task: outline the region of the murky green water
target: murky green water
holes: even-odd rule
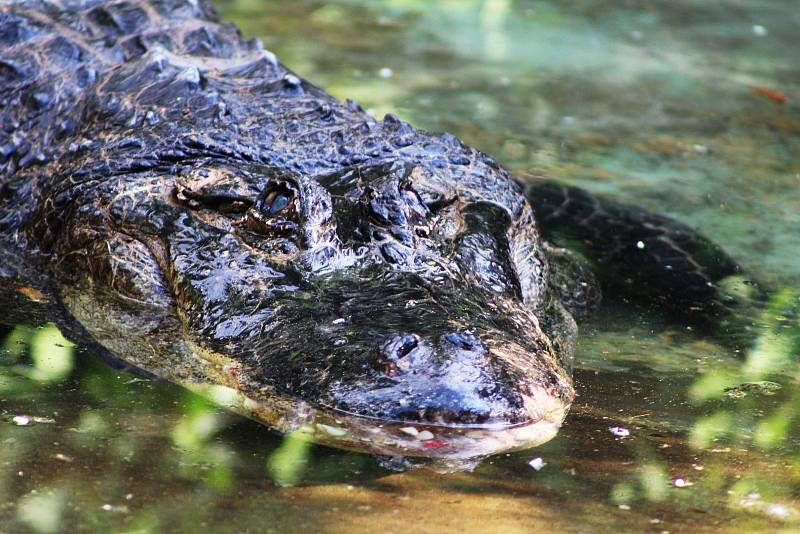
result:
[[[421,470],[398,474],[379,468],[371,458],[284,439],[173,385],[113,372],[88,351],[71,346],[53,327],[1,329],[0,408],[0,531],[229,532],[319,532],[538,531],[591,532],[796,532],[800,527],[800,319],[800,107],[800,65],[797,54],[800,13],[794,2],[670,0],[528,2],[507,0],[425,2],[409,0],[315,2],[231,0],[218,3],[223,16],[262,40],[290,67],[342,98],[350,96],[379,115],[390,111],[423,128],[448,131],[493,155],[519,174],[543,174],[666,213],[703,230],[774,291],[752,350],[738,355],[710,340],[637,311],[608,307],[583,328],[576,379],[579,396],[560,436],[539,449],[491,458],[472,472],[444,475]],[[760,94],[753,87],[783,92],[790,102]],[[536,456],[545,463],[539,472],[527,464]],[[613,435],[612,426],[630,432],[625,438]]]

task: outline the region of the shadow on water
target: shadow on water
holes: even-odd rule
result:
[[[336,2],[227,0],[218,2],[222,16],[257,36],[289,66],[339,97],[352,97],[379,116],[390,111],[423,128],[450,132],[489,153],[515,172],[542,174],[679,218],[723,245],[749,271],[776,288],[756,322],[751,349],[737,354],[708,338],[664,324],[661,319],[610,305],[582,329],[575,378],[579,395],[558,437],[540,448],[489,458],[472,472],[442,475],[427,471],[395,473],[382,469],[370,457],[311,445],[296,436],[281,437],[175,385],[111,370],[91,353],[64,340],[54,327],[11,326],[0,333],[0,532],[115,531],[324,532],[436,530],[610,532],[792,532],[800,528],[800,394],[797,360],[800,356],[798,198],[800,139],[800,117],[796,103],[778,104],[751,89],[769,87],[793,96],[800,94],[795,47],[798,12],[789,1],[714,3],[692,0],[609,3],[587,0],[565,2],[494,0],[451,2],[341,0]],[[538,456],[544,465],[537,471],[527,463]]]

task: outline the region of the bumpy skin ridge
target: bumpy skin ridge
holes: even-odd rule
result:
[[[427,135],[390,116],[377,123],[353,103],[343,104],[290,72],[256,41],[243,39],[234,27],[218,23],[206,2],[89,2],[20,2],[3,6],[0,63],[0,94],[4,129],[0,132],[0,170],[5,198],[13,199],[0,214],[0,223],[5,231],[18,229],[31,216],[17,207],[37,205],[28,198],[41,195],[78,197],[74,190],[98,186],[103,178],[167,166],[206,157],[243,159],[310,176],[328,175],[356,165],[369,165],[401,159],[433,167],[454,164],[464,167],[453,173],[458,194],[507,204],[516,216],[527,216],[525,200],[509,177],[493,160],[448,135]],[[69,184],[53,184],[54,179],[72,169]],[[47,242],[53,229],[40,226],[36,231]],[[54,215],[48,212],[36,218],[47,219]]]

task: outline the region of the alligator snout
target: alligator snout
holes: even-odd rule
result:
[[[455,454],[455,439],[468,439],[476,442],[458,450],[458,455],[475,455],[538,442],[553,435],[573,397],[571,382],[558,357],[558,352],[530,309],[506,292],[497,293],[451,279],[435,285],[413,273],[378,271],[356,277],[316,278],[316,285],[291,293],[272,318],[275,325],[255,339],[254,357],[243,364],[238,380],[259,390],[251,395],[257,401],[262,392],[309,400],[312,407],[325,414],[321,440],[350,448],[427,456],[444,442],[454,450],[436,449],[436,454]],[[427,441],[417,437],[438,436]]]
[[[371,391],[371,404],[362,406],[362,410],[372,408],[372,413],[362,413],[392,421],[447,425],[483,424],[491,421],[518,422],[512,407],[519,401],[511,391],[502,392],[491,373],[491,355],[478,338],[468,332],[451,332],[431,338],[415,334],[394,336],[384,343],[380,350],[378,372],[382,375],[380,381],[381,387]]]
[[[555,383],[545,362],[545,355],[538,347],[524,347],[524,340],[516,340],[499,330],[490,331],[482,324],[471,328],[447,329],[445,325],[417,324],[417,331],[385,336],[377,345],[370,360],[369,380],[343,381],[332,384],[326,395],[326,404],[341,412],[390,423],[452,427],[507,427],[534,422],[543,418],[553,406],[562,406],[569,401],[561,397],[558,389],[545,386]]]

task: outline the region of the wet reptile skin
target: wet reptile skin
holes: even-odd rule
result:
[[[576,328],[571,313],[584,314],[599,297],[592,276],[565,252],[544,244],[523,189],[493,159],[450,136],[424,133],[389,115],[376,121],[351,102],[342,103],[283,67],[257,40],[244,40],[233,26],[219,23],[206,1],[146,0],[0,1],[0,225],[4,246],[2,274],[7,287],[31,286],[67,311],[69,322],[110,353],[146,371],[193,388],[224,384],[240,394],[235,408],[282,431],[302,430],[323,443],[382,454],[466,458],[539,443],[553,436],[573,399],[571,368]],[[541,209],[558,218],[558,205],[550,194]],[[720,271],[724,276],[737,270],[733,264]]]

